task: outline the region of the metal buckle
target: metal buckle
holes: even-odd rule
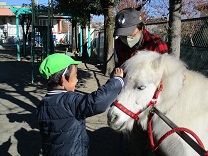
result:
[[[152,106],[152,108],[149,110],[148,119],[151,119],[154,114],[155,113],[153,108],[155,106]]]

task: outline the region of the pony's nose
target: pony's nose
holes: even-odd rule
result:
[[[109,125],[115,123],[118,119],[118,115],[112,114],[114,115],[108,116],[108,123]]]
[[[109,122],[110,121],[112,117],[113,112],[112,107],[114,105],[112,105],[107,114],[107,118]]]
[[[118,118],[118,116],[117,115],[113,113],[113,109],[112,108],[108,111],[107,115],[108,123],[112,123],[116,121]]]

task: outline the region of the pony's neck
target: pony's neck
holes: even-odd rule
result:
[[[176,104],[179,98],[180,97],[184,87],[186,78],[186,73],[185,71],[182,78],[181,76],[182,80],[181,78],[180,81],[178,85],[176,86],[176,90],[174,91],[175,93],[174,92],[175,95],[173,99],[171,104],[169,105],[169,109],[164,112],[166,115],[170,110],[171,112],[171,110]],[[173,95],[172,96],[174,95],[172,94],[170,95],[169,93],[169,96]]]
[[[181,62],[178,60],[167,60],[168,62],[164,70],[164,74],[162,80],[164,87],[164,89],[161,94],[161,100],[169,101],[168,102],[168,104],[165,102],[164,101],[162,106],[161,104],[161,111],[165,112],[163,113],[168,113],[174,106],[176,104],[177,100],[180,96],[185,84],[187,70],[185,65]],[[175,62],[170,62],[173,61]],[[173,66],[174,65],[176,66]]]

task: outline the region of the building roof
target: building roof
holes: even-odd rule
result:
[[[8,8],[0,8],[0,16],[15,16],[15,14]]]

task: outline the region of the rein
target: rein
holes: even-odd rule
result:
[[[143,109],[138,111],[137,113],[134,113],[125,107],[120,103],[119,104],[116,100],[114,103],[115,106],[129,116],[135,120],[138,120],[139,118],[139,116],[138,118],[139,114],[145,110],[150,106],[157,103],[157,100],[160,93],[163,89],[163,85],[161,80],[160,83],[157,88],[151,101],[147,104],[146,108]]]
[[[204,148],[205,148],[202,142],[198,136],[192,131],[186,128],[180,127],[179,127],[168,118],[160,111],[153,106],[149,113],[148,120],[148,132],[151,146],[152,146],[153,151],[156,151],[161,143],[169,136],[174,133],[176,132],[184,141],[188,144],[201,156],[208,156],[208,151],[205,150]],[[167,132],[160,138],[156,144],[154,144],[154,142],[152,130],[152,117],[154,114],[155,112],[168,126],[172,128],[173,129]],[[195,142],[189,135],[185,134],[187,133],[193,136],[196,140]],[[198,144],[196,142],[197,140]]]

